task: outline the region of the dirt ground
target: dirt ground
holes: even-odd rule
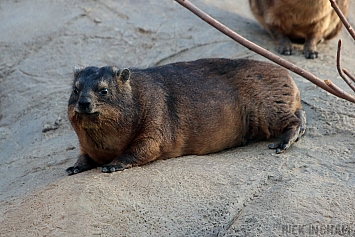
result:
[[[77,138],[67,119],[66,108],[69,96],[74,66],[94,66],[115,65],[119,67],[144,67],[208,57],[247,58],[266,60],[226,37],[173,1],[145,0],[84,0],[76,1],[32,0],[1,0],[0,5],[0,231],[0,236],[334,236],[355,235],[355,154],[354,126],[355,122],[355,108],[353,104],[332,96],[301,77],[292,74],[301,91],[303,107],[308,117],[308,128],[305,136],[284,154],[278,155],[267,148],[267,141],[204,156],[188,156],[161,161],[111,174],[104,174],[98,169],[67,177],[65,169],[75,162],[79,151]],[[192,2],[224,24],[254,42],[274,52],[276,47],[274,40],[260,27],[251,15],[247,1],[223,0],[192,0]],[[295,54],[286,58],[323,79],[329,79],[349,91],[336,72],[335,61],[337,38],[343,38],[342,65],[354,73],[355,43],[344,29],[336,39],[318,45],[319,59],[307,61],[302,54],[302,45],[295,45]],[[349,12],[350,23],[355,27],[355,7],[353,2]]]

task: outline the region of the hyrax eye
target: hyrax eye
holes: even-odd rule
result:
[[[79,92],[79,90],[75,87],[74,86],[73,92],[76,96]]]
[[[102,89],[99,91],[100,96],[101,95],[107,95],[108,93],[108,89],[106,88]]]

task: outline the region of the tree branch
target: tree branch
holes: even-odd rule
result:
[[[341,38],[338,42],[337,57],[337,69],[339,74],[352,90],[355,92],[355,87],[352,81],[347,78],[346,76],[347,75],[349,75],[348,71],[346,69],[342,69],[340,63],[341,59],[340,61],[341,49],[342,43]],[[353,80],[354,80],[352,76],[351,75],[349,77]],[[344,74],[344,73],[346,74],[345,76]]]
[[[343,13],[341,11],[338,6],[334,0],[329,0],[334,10],[337,14],[340,19],[347,30],[354,40],[355,40],[355,32],[352,28],[350,24],[347,20]]]

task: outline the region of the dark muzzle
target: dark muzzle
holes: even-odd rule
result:
[[[81,97],[78,102],[77,111],[77,112],[82,113],[92,113],[92,109],[93,109],[92,103],[90,99],[91,98],[85,97]]]

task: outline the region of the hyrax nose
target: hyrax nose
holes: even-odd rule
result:
[[[78,104],[81,109],[85,109],[89,108],[91,104],[91,100],[89,98],[83,97],[85,98],[81,98],[78,103]]]

